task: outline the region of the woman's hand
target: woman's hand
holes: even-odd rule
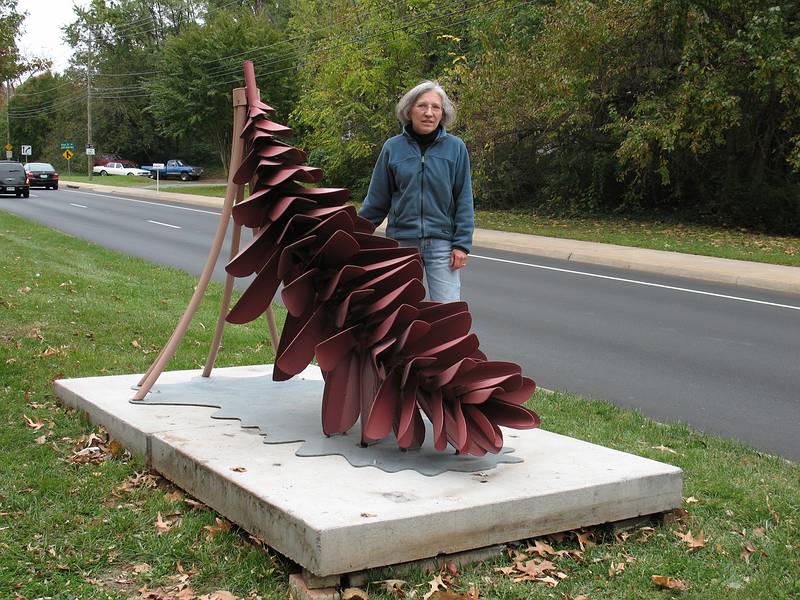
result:
[[[454,248],[451,253],[450,266],[451,270],[457,270],[462,268],[466,265],[467,261],[467,253],[460,249]]]

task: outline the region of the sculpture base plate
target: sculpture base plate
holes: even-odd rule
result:
[[[84,410],[92,421],[104,426],[112,437],[132,451],[146,455],[153,469],[317,576],[343,574],[462,551],[671,510],[681,505],[682,471],[676,467],[538,429],[526,431],[505,430],[506,442],[524,462],[499,465],[487,472],[446,472],[430,477],[409,469],[392,473],[373,468],[355,468],[341,456],[295,456],[300,443],[266,444],[258,430],[243,428],[239,421],[212,419],[216,407],[131,404],[132,388],[142,375],[127,375],[56,380],[55,391],[64,404]],[[216,368],[211,377],[254,377],[269,372],[270,366]],[[196,370],[163,372],[159,384],[188,384],[201,373]],[[263,396],[252,401],[269,402],[270,390],[266,381]],[[282,383],[281,394],[291,394],[291,382]],[[321,403],[322,381],[316,402]]]

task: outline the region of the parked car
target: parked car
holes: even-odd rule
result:
[[[103,165],[93,167],[92,172],[101,176],[114,175],[141,176],[149,176],[150,172],[146,170],[134,167],[125,166],[120,162],[109,162]]]
[[[150,172],[150,177],[155,178],[157,171],[159,178],[164,179],[170,177],[179,177],[182,181],[197,180],[204,170],[200,167],[191,166],[179,159],[171,159],[166,162],[165,166],[157,169],[150,165],[142,165],[142,168]]]
[[[110,162],[120,163],[126,167],[137,168],[140,166],[134,161],[125,159],[116,154],[104,154],[96,156],[93,162],[93,166],[102,166],[107,164]]]
[[[21,197],[29,198],[29,184],[27,175],[24,167],[21,163],[14,161],[4,160],[0,162],[0,193],[14,193],[17,197]]]
[[[59,174],[50,163],[32,163],[25,164],[25,169],[28,179],[30,187],[42,187],[46,189],[58,189],[59,183]]]

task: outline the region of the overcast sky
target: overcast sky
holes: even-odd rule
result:
[[[73,5],[85,6],[89,0],[18,0],[18,11],[29,13],[23,24],[23,33],[18,42],[18,46],[23,56],[30,57],[34,56],[52,59],[54,71],[62,72],[69,62],[70,48],[63,43],[61,28],[74,20]]]

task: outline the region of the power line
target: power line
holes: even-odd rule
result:
[[[458,14],[464,14],[496,4],[502,0],[490,0],[490,1],[460,10],[438,15],[425,20],[419,21],[420,14],[413,15],[415,21],[401,26],[383,30],[369,35],[356,33],[343,41],[316,49],[307,55],[311,57],[324,54],[340,47],[378,38],[383,38],[393,33],[446,18]],[[145,91],[147,81],[141,80],[140,82],[126,86],[99,88],[93,88],[93,96],[105,99],[121,99],[149,97],[149,93],[118,95],[127,91]],[[425,35],[439,30],[464,24],[482,18],[488,18],[496,14],[514,9],[530,2],[530,0],[523,0],[514,4],[457,21],[447,23],[418,32],[412,35]],[[296,46],[277,57],[266,57],[260,60],[256,59],[254,63],[257,69],[277,64],[291,58],[302,49]],[[211,85],[228,85],[242,82],[241,77],[226,81],[220,80],[226,76],[230,76],[241,67],[220,71],[216,74],[217,81],[212,81]],[[52,110],[53,104],[39,109],[29,109],[25,111],[15,111],[9,114],[14,118],[19,118]],[[296,69],[297,65],[262,72],[258,75],[262,77]],[[388,46],[383,42],[377,42],[367,45],[364,50]],[[342,37],[341,33],[321,38],[317,43]],[[409,20],[409,15],[397,20],[392,24],[402,23]],[[443,6],[448,7],[459,2],[456,0]],[[431,10],[421,14],[428,15],[436,11]],[[310,34],[293,38],[310,37]],[[376,14],[370,13],[361,17]],[[245,53],[230,56],[241,56]]]

